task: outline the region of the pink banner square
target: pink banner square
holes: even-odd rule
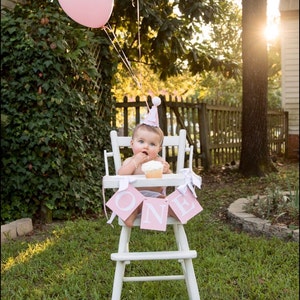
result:
[[[124,221],[129,217],[132,213],[142,202],[144,198],[144,196],[136,189],[131,185],[129,184],[127,189],[125,190],[120,191],[118,190],[109,200],[106,204],[107,208],[108,207],[115,213]]]
[[[167,197],[169,201],[169,205],[181,223],[186,223],[186,222],[197,214],[201,212],[203,209],[197,200],[192,193],[188,187],[184,195],[182,194],[177,190],[176,190]]]
[[[142,210],[141,221],[140,229],[145,229],[162,231],[166,231],[167,218],[168,214],[168,203],[167,199],[155,198],[148,197],[144,199]]]

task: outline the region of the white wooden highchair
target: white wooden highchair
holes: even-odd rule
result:
[[[119,224],[122,228],[119,240],[118,253],[111,253],[111,259],[116,262],[116,267],[115,271],[112,295],[112,300],[116,300],[121,298],[123,282],[138,281],[182,280],[185,280],[189,299],[194,300],[200,299],[197,282],[193,266],[192,259],[197,257],[197,252],[194,250],[190,250],[183,224],[174,218],[168,216],[167,225],[173,226],[176,242],[178,250],[174,251],[135,252],[130,252],[129,247],[130,237],[132,229],[126,226],[123,221],[119,218]],[[193,149],[186,147],[186,131],[181,129],[178,136],[165,136],[163,141],[162,156],[165,158],[167,146],[177,147],[177,156],[176,173],[172,174],[164,174],[163,178],[155,179],[146,179],[144,175],[131,175],[126,177],[135,177],[132,185],[136,187],[155,186],[175,187],[184,183],[184,177],[180,172],[184,167],[184,163],[186,151],[189,150],[189,168],[192,168],[192,157]],[[121,161],[120,148],[125,147],[130,147],[131,137],[124,137],[118,136],[116,131],[111,131],[110,135],[112,148],[111,152],[104,151],[106,174],[103,178],[103,189],[118,189],[121,176],[117,176],[117,171],[121,166]],[[141,276],[129,277],[125,276],[125,267],[132,261],[143,261],[145,260],[176,260],[181,263],[182,271],[182,275],[169,275]],[[115,171],[115,175],[109,175],[108,158],[113,156]],[[141,221],[140,216],[134,221],[134,226],[139,226]]]

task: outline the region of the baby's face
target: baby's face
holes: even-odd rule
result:
[[[160,137],[159,135],[155,133],[142,128],[139,128],[132,140],[132,149],[135,156],[138,153],[142,152],[149,156],[150,161],[151,160],[156,158],[158,154],[161,149],[161,142]]]

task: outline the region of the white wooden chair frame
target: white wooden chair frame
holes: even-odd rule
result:
[[[111,259],[116,262],[116,267],[115,271],[112,295],[112,300],[119,300],[121,297],[123,282],[140,281],[180,280],[185,280],[189,297],[192,300],[199,300],[200,298],[197,282],[192,262],[192,259],[197,257],[197,252],[194,250],[190,250],[183,224],[174,218],[168,217],[167,225],[172,225],[174,232],[178,251],[131,252],[129,250],[129,244],[131,232],[131,228],[127,227],[119,217],[119,223],[122,227],[119,240],[118,253],[111,253]],[[145,260],[178,260],[181,264],[183,273],[180,275],[142,276],[128,277],[125,276],[125,266],[132,261],[142,261]],[[184,168],[184,160],[186,151],[189,151],[189,168],[192,168],[192,161],[193,147],[186,148],[186,131],[181,129],[178,136],[168,136],[164,137],[162,151],[162,155],[165,159],[167,146],[174,146],[178,147],[178,151],[176,169],[176,174],[172,175],[166,175],[166,178],[151,181],[154,185],[161,186],[177,186],[182,178],[179,174],[180,170]],[[110,135],[112,147],[112,152],[104,151],[105,167],[106,174],[103,178],[103,188],[117,188],[119,177],[115,175],[109,176],[109,169],[108,158],[113,157],[115,169],[115,173],[121,167],[121,163],[120,147],[130,147],[131,137],[124,137],[118,136],[116,131],[111,131]],[[139,186],[145,186],[145,176],[141,176],[140,183],[137,179],[132,185]],[[134,222],[134,226],[140,226],[140,218],[138,217]]]

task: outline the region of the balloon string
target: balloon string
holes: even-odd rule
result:
[[[129,61],[121,47],[120,42],[119,44],[118,40],[111,27],[108,23],[107,25],[103,27],[103,29],[108,37],[113,46],[115,50],[118,54],[124,64],[128,70],[132,77],[135,82],[140,89],[141,87],[141,85],[138,79],[132,69]],[[113,41],[107,30],[108,28],[111,33],[112,33],[114,39]]]
[[[140,13],[139,9],[140,5],[139,4],[139,0],[137,0],[137,14],[138,30],[138,46],[139,62],[141,59],[141,47],[140,32]]]
[[[141,59],[141,44],[140,27],[140,4],[139,0],[137,0],[137,16],[138,32],[138,60],[140,63]],[[149,113],[150,109],[147,99],[145,99],[145,100],[146,105]],[[135,3],[134,0],[132,0],[132,6],[135,7]]]
[[[138,33],[138,60],[140,63],[141,59],[141,55],[142,57],[141,50],[141,43],[140,26],[140,5],[139,0],[137,0],[137,17]],[[147,101],[146,100],[146,104],[149,111],[150,110]]]
[[[142,61],[141,60],[141,46],[140,29],[140,5],[139,0],[137,0],[137,23],[138,27],[137,25],[138,42],[138,62]],[[132,0],[132,6],[135,7],[135,0]]]

